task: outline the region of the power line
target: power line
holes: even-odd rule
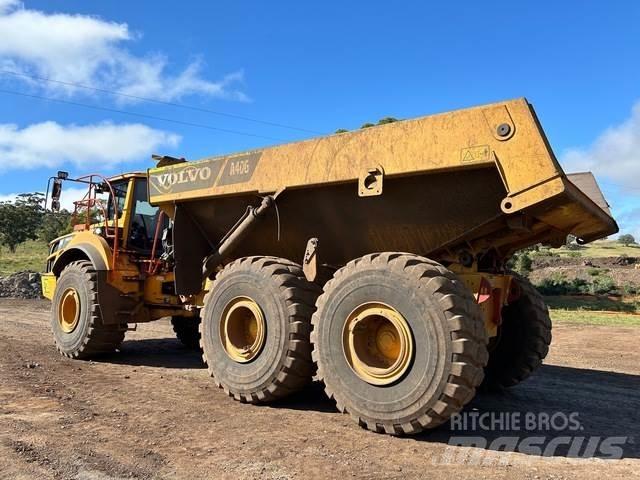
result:
[[[178,120],[140,113],[93,105],[72,101],[14,91],[8,90],[0,89],[0,93],[8,94],[54,102],[86,108],[120,114],[149,119],[162,121],[181,125],[200,128],[227,133],[264,139],[278,141],[285,141],[281,139],[252,133],[221,128],[203,124]]]
[[[315,131],[274,122],[261,120],[239,115],[227,113],[187,104],[159,100],[120,92],[101,88],[93,87],[78,83],[64,81],[2,69],[0,69],[0,73],[21,77],[33,79],[39,81],[85,89],[94,91],[156,104],[191,110],[252,122],[271,126],[315,134],[322,134],[322,132]]]

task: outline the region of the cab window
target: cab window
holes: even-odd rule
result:
[[[160,212],[158,208],[150,205],[148,201],[147,178],[140,178],[135,180],[133,206],[130,225],[128,243],[130,248],[145,252],[151,252],[157,224]],[[168,218],[163,215],[163,223],[161,230],[167,226],[168,222]],[[158,249],[162,246],[158,244]]]
[[[117,210],[117,214],[118,218],[121,218],[124,209],[128,185],[128,179],[123,181],[115,182],[111,185],[113,189],[115,197],[115,202]],[[114,220],[114,201],[110,195],[108,202],[107,209],[107,216],[109,220]]]

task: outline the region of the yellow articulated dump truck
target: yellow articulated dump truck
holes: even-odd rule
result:
[[[57,348],[67,357],[84,358],[117,349],[130,325],[170,317],[179,340],[200,349],[214,382],[237,401],[255,403],[271,402],[303,388],[316,375],[338,407],[367,429],[394,434],[411,434],[440,425],[472,399],[481,383],[504,388],[523,381],[543,362],[551,340],[551,323],[543,299],[528,281],[507,270],[506,262],[517,250],[539,243],[559,247],[571,233],[583,244],[619,230],[591,173],[565,174],[555,158],[531,105],[523,98],[294,143],[194,161],[156,155],[157,166],[145,172],[107,178],[91,175],[74,180],[87,183],[88,193],[75,207],[85,218],[73,233],[53,241],[43,281],[44,295],[52,300],[51,324]],[[52,177],[52,200],[56,207],[66,173]]]

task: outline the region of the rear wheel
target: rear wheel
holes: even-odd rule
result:
[[[436,262],[414,255],[402,253],[371,254],[353,261],[338,271],[325,287],[312,322],[313,357],[318,367],[318,376],[324,381],[326,393],[335,400],[339,410],[348,413],[362,426],[371,430],[393,434],[409,434],[440,425],[472,399],[483,377],[483,368],[487,362],[486,335],[480,311],[472,295],[454,274]]]
[[[112,352],[120,345],[124,338],[127,325],[104,325],[98,301],[97,288],[97,275],[91,263],[87,261],[78,261],[70,264],[63,270],[57,282],[52,304],[51,326],[57,348],[64,355],[71,358],[88,358],[96,354]]]
[[[514,302],[504,308],[502,314],[502,322],[496,342],[491,350],[488,364],[485,373],[485,385],[490,388],[501,388],[514,386],[528,378],[542,363],[548,352],[552,337],[551,332],[552,326],[547,307],[542,296],[527,279],[514,274],[516,280],[520,288],[520,297]]]
[[[310,322],[319,288],[306,280],[300,266],[287,260],[273,257],[249,257],[235,261],[224,268],[218,275],[205,299],[205,305],[202,311],[201,338],[203,357],[216,384],[237,400],[252,403],[264,402],[280,398],[299,389],[309,382],[313,373],[309,342]]]
[[[200,330],[199,332],[200,321],[200,317],[185,317],[175,316],[171,318],[171,323],[176,336],[185,347],[194,350],[200,350]]]

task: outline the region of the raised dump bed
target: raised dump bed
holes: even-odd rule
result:
[[[338,266],[367,253],[385,251],[409,251],[447,262],[457,262],[460,255],[484,256],[502,262],[516,250],[541,242],[559,247],[571,232],[583,243],[617,232],[617,227],[591,174],[581,175],[582,190],[569,180],[556,160],[533,109],[525,99],[510,101],[393,123],[351,132],[236,154],[165,166],[149,170],[149,200],[176,216],[175,245],[178,258],[198,269],[203,259],[232,228],[249,205],[260,205],[260,196],[277,195],[275,206],[233,250],[233,256],[264,255],[301,259],[309,238],[319,237],[322,262]]]
[[[53,300],[52,326],[58,349],[69,357],[86,357],[117,348],[129,324],[171,316],[176,335],[186,345],[200,347],[214,382],[237,400],[263,404],[305,387],[315,371],[339,409],[370,430],[395,434],[415,433],[441,424],[471,400],[480,384],[501,388],[517,384],[535,371],[548,352],[552,327],[544,300],[527,280],[509,272],[505,264],[516,250],[538,243],[560,246],[571,233],[583,243],[615,233],[618,228],[591,173],[568,176],[560,168],[530,104],[520,99],[294,143],[192,162],[165,156],[146,174],[126,174],[108,180],[76,179],[90,184],[85,210],[96,204],[95,191],[111,193],[103,221],[53,242],[43,282],[45,295]],[[54,201],[66,176],[62,171],[54,181]]]

